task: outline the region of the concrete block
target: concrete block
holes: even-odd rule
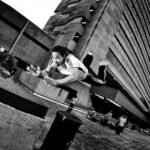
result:
[[[46,84],[44,80],[40,79],[40,80],[36,89],[35,88],[35,93],[42,95],[53,100],[64,102],[66,99],[68,94],[69,93],[57,87],[49,85]]]
[[[86,84],[83,82],[76,82],[69,84],[66,86],[70,87],[75,90],[78,91],[77,95],[78,101],[75,103],[81,106],[83,106],[87,108],[90,108],[92,105],[92,103],[90,95],[90,86]]]
[[[38,84],[40,79],[36,77],[25,71],[23,71],[20,76],[20,77],[19,81],[25,86],[32,91],[36,91],[35,90]]]

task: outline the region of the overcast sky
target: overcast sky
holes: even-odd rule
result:
[[[62,0],[1,0],[6,3],[18,11],[27,18],[35,24],[42,29],[46,23],[49,18],[49,17],[53,15],[54,11],[61,1]]]

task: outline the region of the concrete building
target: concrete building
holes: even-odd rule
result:
[[[78,54],[82,61],[85,58],[89,51],[92,51],[94,58],[91,66],[95,73],[98,75],[99,61],[103,60],[107,61],[109,65],[108,70],[107,82],[106,86],[99,87],[92,87],[92,92],[100,96],[105,97],[114,101],[128,110],[143,120],[149,120],[150,94],[150,32],[150,1],[148,0],[140,1],[142,0],[63,0],[56,9],[54,14],[48,21],[44,28],[44,31],[55,39],[54,45],[60,45],[68,47],[71,50],[75,50]]]

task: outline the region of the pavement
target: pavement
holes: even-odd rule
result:
[[[122,133],[118,136],[116,136],[115,131],[105,126],[101,126],[101,125],[91,121],[87,119],[81,115],[79,115],[79,116],[83,122],[83,123],[80,128],[78,133],[76,135],[70,147],[69,146],[69,150],[150,150],[150,137],[147,135],[143,135],[138,132],[137,131],[126,128],[125,129],[123,133]]]

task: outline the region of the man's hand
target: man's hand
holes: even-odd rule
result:
[[[93,76],[94,75],[90,74],[91,79],[95,82],[101,84],[106,84],[106,80],[102,80]]]
[[[56,80],[50,77],[46,77],[45,80],[48,85],[50,85],[57,86],[58,84]]]
[[[39,65],[37,68],[32,65],[31,64],[29,68],[29,66],[26,68],[29,73],[35,76],[39,76],[41,71]]]
[[[44,79],[48,78],[48,74],[46,70],[42,70],[44,71],[41,71],[41,75]]]
[[[57,62],[52,62],[52,64],[50,66],[54,68],[57,68],[58,64]]]

